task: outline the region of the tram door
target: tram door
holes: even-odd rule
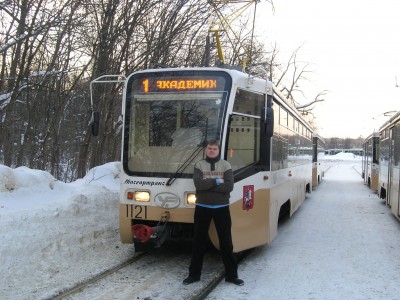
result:
[[[400,125],[395,123],[395,126],[391,128],[392,140],[392,153],[391,151],[392,157],[392,182],[391,191],[392,189],[391,196],[391,205],[392,213],[396,215],[396,216],[400,216],[400,158]]]
[[[368,140],[366,144],[366,154],[367,152],[366,159],[366,175],[365,182],[369,185],[367,186],[371,187],[372,171],[372,138]]]
[[[394,146],[393,131],[393,127],[391,127],[389,133],[389,153],[388,172],[388,181],[386,203],[390,208],[391,206],[392,191],[393,179],[393,173],[394,159],[393,150]]]

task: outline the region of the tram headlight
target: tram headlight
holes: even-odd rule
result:
[[[196,197],[194,193],[188,193],[187,196],[187,203],[191,205],[195,205],[196,201]]]
[[[135,200],[139,202],[149,202],[150,200],[150,193],[147,191],[136,191],[134,194],[134,200]]]

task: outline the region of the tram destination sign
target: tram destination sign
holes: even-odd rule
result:
[[[173,78],[144,78],[140,80],[141,83],[139,87],[139,91],[143,93],[165,92],[188,91],[218,91],[223,90],[225,83],[225,79],[221,77],[217,77],[211,78],[212,77],[197,78],[191,77],[183,78],[179,78],[175,77]]]

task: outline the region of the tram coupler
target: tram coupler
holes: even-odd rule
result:
[[[150,226],[142,224],[136,224],[132,226],[132,232],[134,236],[135,251],[139,252],[148,251],[152,249],[161,247],[161,246],[170,235],[170,233],[168,221],[170,216],[169,212],[165,212],[156,226]]]

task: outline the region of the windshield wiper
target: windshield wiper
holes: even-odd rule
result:
[[[166,184],[168,186],[172,185],[172,184],[176,179],[177,177],[183,173],[183,172],[197,156],[200,152],[203,148],[204,149],[207,143],[208,123],[208,118],[206,118],[205,131],[204,140],[198,146],[198,147],[178,169],[175,174],[171,177],[169,179]]]
[[[178,176],[182,174],[183,172],[197,156],[200,152],[200,151],[204,149],[206,142],[206,140],[205,140],[200,144],[199,143],[198,148],[193,151],[186,161],[181,165],[173,176],[169,178],[169,179],[166,184],[168,186],[172,185],[172,183],[176,180]]]

